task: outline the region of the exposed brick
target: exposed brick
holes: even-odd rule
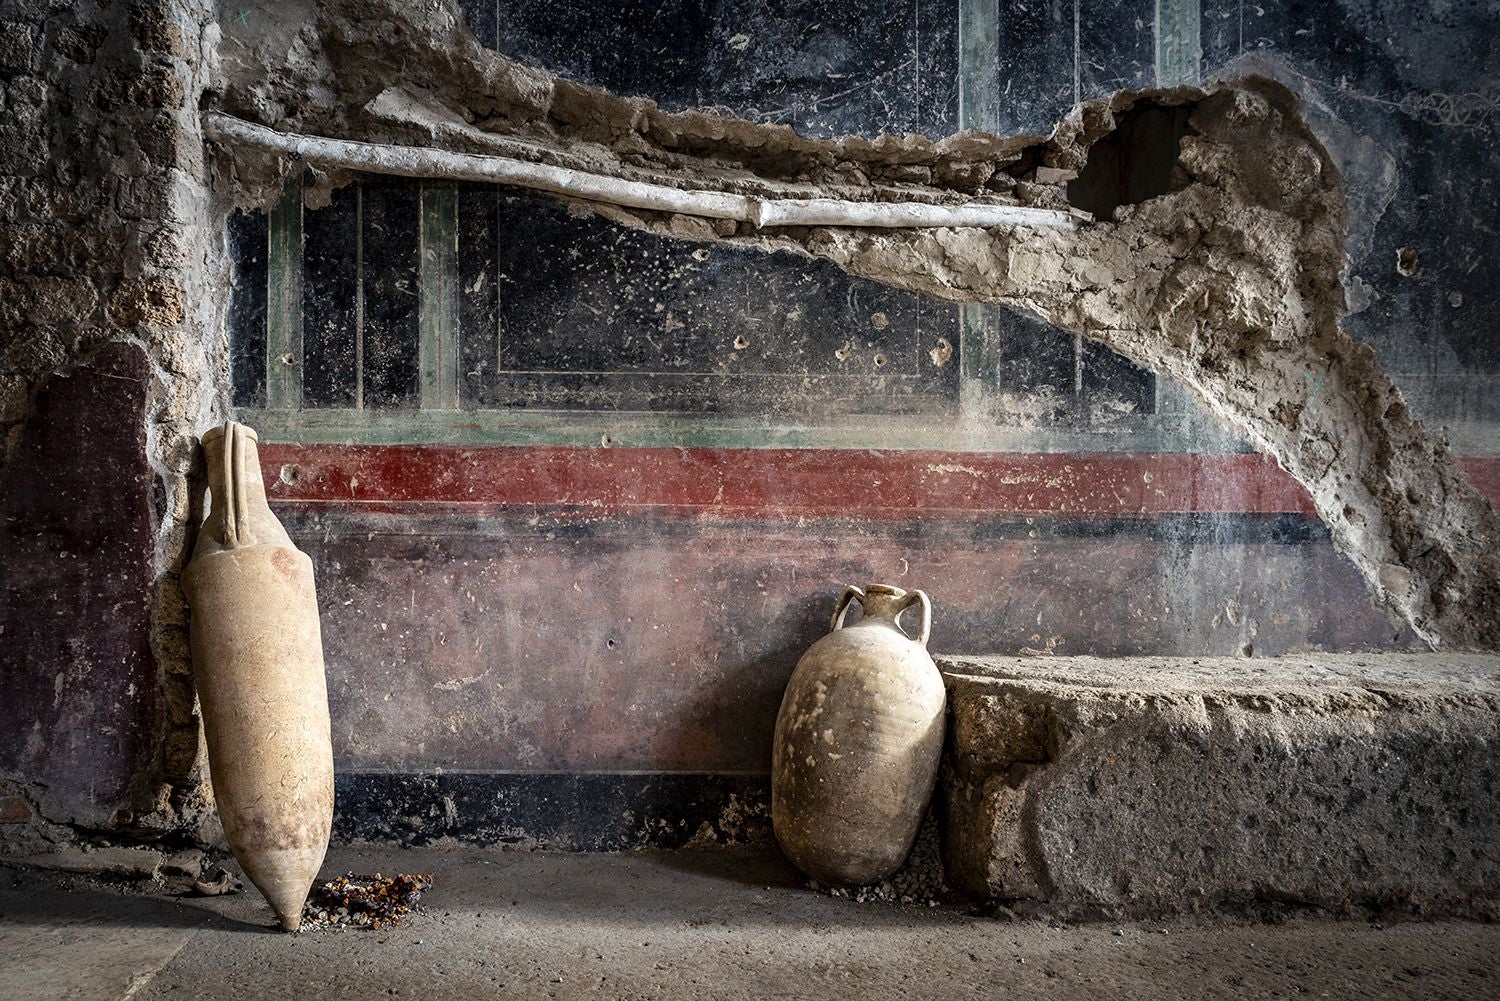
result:
[[[11,273],[29,273],[49,269],[60,257],[60,242],[58,230],[52,227],[34,223],[0,225],[0,268]]]
[[[0,323],[11,324],[24,322],[43,323],[67,320],[85,320],[92,315],[98,303],[98,295],[91,282],[84,278],[44,277],[29,277],[21,279],[0,279]]]
[[[183,266],[187,259],[187,251],[183,243],[179,232],[170,227],[161,227],[146,238],[144,245],[147,261],[155,267],[166,269]]]
[[[23,419],[27,410],[29,387],[26,379],[18,375],[0,375],[0,423],[9,423]]]
[[[185,97],[185,87],[182,79],[172,70],[160,67],[147,67],[139,70],[125,69],[111,69],[98,75],[91,90],[91,99],[103,110],[129,106],[170,109],[181,108]]]
[[[163,53],[185,58],[190,55],[182,32],[172,20],[166,6],[160,3],[138,2],[131,8],[129,25],[132,36],[144,51]]]
[[[20,76],[11,80],[7,86],[6,91],[8,104],[14,110],[21,108],[41,109],[47,104],[48,88],[44,81],[32,76]]]
[[[29,118],[23,113],[16,113],[8,109],[5,129],[0,130],[0,172],[16,175],[33,175],[43,171],[50,155],[47,147],[45,132],[39,121]]]

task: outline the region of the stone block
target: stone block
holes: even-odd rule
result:
[[[170,6],[157,3],[138,3],[131,8],[129,23],[132,36],[144,51],[162,53],[182,58],[189,58],[193,53],[179,25],[172,19]]]
[[[10,21],[0,21],[0,71],[29,71],[33,65],[36,44],[35,29],[31,26],[20,22]]]
[[[1500,658],[1492,655],[1315,655],[1269,659],[938,658],[949,684],[951,722],[944,782],[945,856],[950,881],[975,896],[1079,915],[1147,914],[1292,905],[1339,910],[1386,908],[1418,913],[1494,917],[1500,912]]]
[[[8,374],[0,376],[0,423],[10,423],[22,420],[26,414],[28,406],[29,384],[23,376]]]
[[[181,288],[167,276],[156,276],[142,280],[128,280],[120,284],[110,297],[109,313],[112,320],[123,327],[143,324],[158,326],[168,326],[181,322],[184,315],[183,294]]]

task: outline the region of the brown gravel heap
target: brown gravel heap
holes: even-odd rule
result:
[[[399,924],[433,882],[428,874],[399,874],[387,877],[379,873],[363,877],[348,873],[314,886],[304,907],[303,927],[361,927],[377,929],[390,924]]]

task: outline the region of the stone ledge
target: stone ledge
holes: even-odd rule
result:
[[[1368,908],[1481,917],[1500,917],[1500,659],[1485,655],[1314,655],[1269,659],[939,657],[948,682],[951,718],[944,774],[944,858],[950,881],[974,896],[1077,914],[1147,914],[1292,905],[1338,910]]]

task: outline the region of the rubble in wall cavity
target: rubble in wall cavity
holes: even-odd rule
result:
[[[664,112],[648,99],[617,96],[519,65],[481,46],[468,32],[454,3],[273,3],[260,31],[221,42],[219,87],[205,97],[205,109],[283,132],[499,157],[687,190],[752,196],[957,205],[977,202],[1089,213],[1094,221],[1074,227],[919,228],[759,227],[750,221],[656,212],[600,201],[576,203],[625,225],[684,239],[727,242],[822,257],[859,276],[953,301],[996,303],[1028,310],[1177,380],[1305,485],[1339,548],[1355,562],[1373,593],[1434,647],[1500,649],[1500,522],[1488,503],[1459,473],[1445,441],[1416,422],[1370,347],[1343,332],[1346,207],[1341,177],[1286,88],[1265,78],[1119,94],[1079,105],[1047,136],[998,137],[970,131],[937,140],[915,135],[822,140],[705,111]],[[310,165],[325,190],[347,179],[347,164],[332,170],[221,143],[217,165],[218,193],[224,205],[269,205],[287,174]]]

